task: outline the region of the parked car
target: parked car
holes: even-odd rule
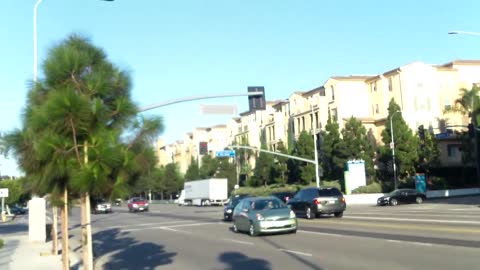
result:
[[[416,203],[420,204],[424,202],[426,199],[426,195],[417,191],[414,189],[397,189],[386,195],[381,197],[377,199],[377,205],[390,205],[395,206],[399,204],[400,203]]]
[[[111,203],[107,202],[105,199],[101,198],[92,198],[91,201],[91,211],[93,214],[104,213],[112,213],[112,210]]]
[[[278,198],[284,202],[285,203],[287,203],[290,198],[294,197],[295,193],[294,192],[290,192],[286,191],[287,192],[278,192],[272,193],[272,196],[274,196]]]
[[[296,193],[294,197],[288,201],[287,205],[294,211],[296,215],[300,215],[304,216],[308,219],[314,218],[322,214],[334,214],[334,216],[339,218],[343,216],[343,213],[346,208],[346,204],[344,196],[338,189],[333,187],[323,188],[309,187],[311,188],[305,188]]]
[[[232,220],[233,212],[234,209],[241,200],[245,198],[250,197],[250,195],[244,194],[236,194],[238,195],[233,195],[228,199],[228,203],[224,206],[224,220],[226,221],[230,221]]]
[[[128,201],[127,205],[130,212],[145,211],[149,211],[149,204],[147,200],[143,198],[139,197],[133,197]]]
[[[250,236],[255,236],[259,234],[266,233],[289,232],[296,233],[297,229],[297,219],[295,213],[291,210],[278,198],[272,196],[270,197],[251,197],[242,199],[233,210],[233,232],[245,231],[248,232]]]
[[[27,213],[27,210],[23,208],[16,205],[11,205],[9,206],[8,206],[10,213],[14,215],[23,215]]]

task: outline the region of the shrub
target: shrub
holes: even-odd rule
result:
[[[342,190],[340,182],[338,180],[334,180],[332,181],[321,181],[320,183],[321,187],[334,187],[340,190]]]
[[[0,239],[0,248],[3,248],[4,244],[4,243],[3,239]]]
[[[382,193],[382,185],[381,187],[380,183],[374,182],[368,185],[364,186],[362,186],[357,188],[352,191],[353,194],[366,193]]]

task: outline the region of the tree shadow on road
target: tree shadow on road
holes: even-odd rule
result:
[[[270,263],[263,259],[255,258],[251,258],[241,253],[237,252],[224,252],[219,257],[219,261],[229,266],[225,269],[234,270],[246,270],[244,269],[253,270],[268,270],[272,269]]]
[[[146,269],[144,270],[154,269],[158,266],[173,263],[173,258],[177,254],[174,252],[167,252],[164,246],[151,243],[138,242],[126,232],[122,232],[118,229],[110,229],[98,232],[93,235],[93,246],[95,261],[95,265],[102,265],[104,269]]]
[[[289,252],[285,252],[285,254],[291,257],[304,265],[310,269],[315,270],[322,270],[322,268],[305,259],[301,256],[294,253]],[[288,247],[284,247],[280,245],[269,239],[267,238],[269,237],[262,237],[262,240],[279,250],[284,250],[288,249]],[[308,269],[307,268],[303,268],[306,269]]]

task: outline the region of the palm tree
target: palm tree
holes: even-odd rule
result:
[[[471,124],[473,125],[474,131],[475,136],[473,140],[473,151],[475,158],[475,165],[477,173],[477,178],[480,179],[480,161],[478,156],[479,152],[478,148],[479,144],[476,130],[480,121],[479,116],[480,118],[480,87],[475,83],[470,90],[464,88],[460,89],[460,97],[455,100],[455,105],[451,108],[444,111],[449,112],[459,113],[466,116],[470,117]]]

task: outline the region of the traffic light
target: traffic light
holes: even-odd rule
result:
[[[475,136],[475,132],[474,127],[472,123],[471,123],[469,124],[468,125],[468,135],[470,138],[474,138]]]
[[[208,143],[206,142],[200,142],[199,145],[199,154],[202,155],[206,155],[208,152]]]
[[[421,125],[418,127],[418,131],[419,137],[421,140],[425,140],[425,130],[423,125]]]
[[[260,95],[248,96],[249,104],[249,112],[253,112],[257,110],[266,110],[265,91],[263,86],[259,87],[248,87],[248,92],[262,92],[262,94]]]

